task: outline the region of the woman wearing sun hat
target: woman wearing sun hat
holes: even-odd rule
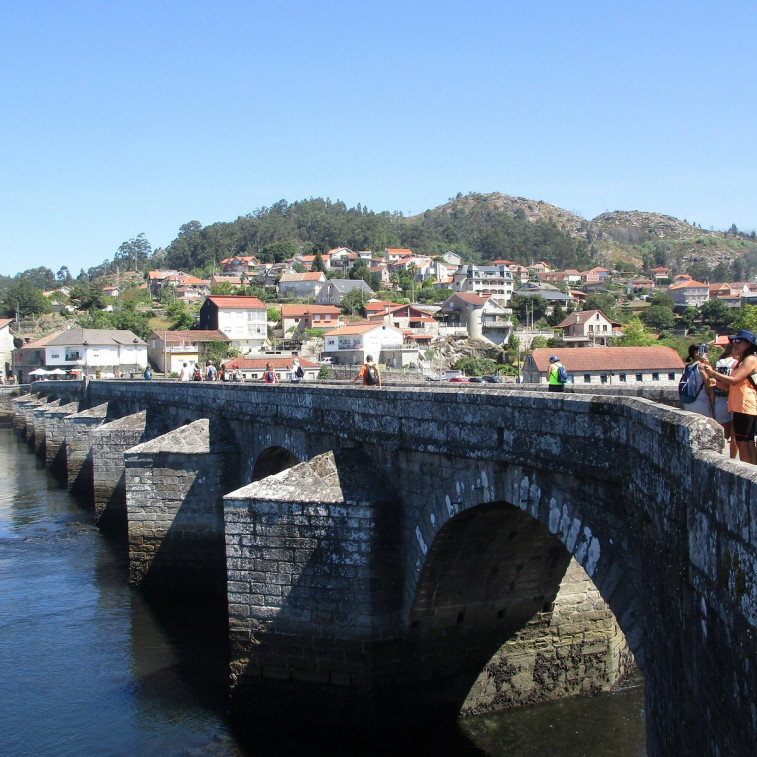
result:
[[[754,443],[757,432],[757,356],[757,338],[753,332],[741,329],[737,334],[727,337],[733,346],[732,355],[738,362],[729,376],[721,375],[708,363],[704,363],[702,367],[707,376],[729,390],[728,401],[728,409],[733,415],[733,432],[741,461],[757,465],[757,448]]]

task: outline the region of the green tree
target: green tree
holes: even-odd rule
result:
[[[326,269],[320,250],[315,252],[315,258],[311,267],[312,271],[324,272],[325,274]]]
[[[536,322],[545,316],[549,303],[545,298],[538,296],[531,296],[513,295],[510,301],[510,306],[519,323],[526,325]]]
[[[720,299],[715,298],[707,301],[700,307],[699,311],[703,324],[708,326],[718,333],[725,333],[731,330],[734,321],[738,312],[728,306]]]
[[[364,317],[366,316],[365,303],[367,296],[365,292],[361,289],[356,288],[346,293],[340,303],[340,309],[345,315],[349,315],[357,313]]]
[[[219,340],[214,340],[208,343],[207,348],[208,359],[212,361],[216,365],[232,356],[232,349],[229,343]]]
[[[137,237],[124,242],[119,247],[114,256],[114,263],[124,265],[129,269],[137,271],[145,267],[145,263],[148,261],[152,254],[152,248],[144,233],[140,233]]]
[[[600,310],[610,321],[618,321],[618,315],[616,311],[616,306],[617,302],[615,297],[611,294],[603,293],[592,293],[585,299],[583,307],[583,311],[594,310]]]
[[[632,318],[623,328],[623,336],[612,340],[614,346],[651,346],[657,343],[655,335],[647,331],[643,323],[638,318]]]
[[[675,322],[675,317],[672,310],[667,307],[659,305],[653,305],[641,311],[640,318],[644,325],[659,331],[666,331],[671,329]]]
[[[78,311],[102,310],[104,303],[104,295],[102,289],[98,284],[88,281],[78,281],[71,287],[70,299]]]
[[[1,306],[4,317],[13,318],[17,315],[24,317],[46,313],[49,311],[49,303],[40,290],[27,280],[17,278],[12,281],[7,288],[3,297]]]
[[[747,305],[738,310],[731,327],[734,332],[744,329],[757,333],[757,306],[751,305]]]
[[[172,319],[171,330],[187,330],[191,329],[195,322],[195,316],[186,303],[180,300],[176,300],[167,306],[166,310],[166,314]]]

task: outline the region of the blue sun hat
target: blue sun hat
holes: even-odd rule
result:
[[[733,342],[733,341],[741,339],[747,341],[752,345],[757,346],[757,338],[752,331],[744,330],[742,329],[732,336],[728,336],[729,341]]]
[[[556,356],[554,355],[549,358],[549,362],[558,362],[559,360],[560,359]]]

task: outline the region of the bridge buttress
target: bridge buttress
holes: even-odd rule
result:
[[[129,581],[163,597],[204,595],[211,599],[225,598],[226,586],[223,510],[223,494],[238,485],[239,454],[223,423],[201,419],[135,446],[124,452],[126,505],[128,522]]]

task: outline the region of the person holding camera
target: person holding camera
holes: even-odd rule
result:
[[[705,366],[709,366],[707,358],[707,346],[693,344],[688,347],[688,355],[685,361],[687,365],[696,365],[698,369],[694,375],[697,383],[696,397],[693,401],[685,405],[685,409],[709,417],[714,417],[713,413],[715,404],[714,392],[712,383],[706,372]]]

